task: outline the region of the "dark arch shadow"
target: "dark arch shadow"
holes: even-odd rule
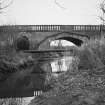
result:
[[[81,46],[83,43],[83,41],[72,37],[62,37],[55,40],[66,40],[71,42],[78,46]]]

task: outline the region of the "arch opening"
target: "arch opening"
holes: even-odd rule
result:
[[[50,42],[50,46],[53,47],[51,46],[56,47],[62,47],[73,46],[77,46],[75,44],[69,41],[61,39],[57,40],[54,40]]]
[[[45,48],[41,46],[46,46],[46,48],[49,48],[50,47],[50,43],[53,41],[58,40],[65,40],[69,42],[72,42],[74,45],[79,46],[80,46],[84,43],[85,39],[84,36],[82,39],[81,36],[77,36],[74,34],[75,35],[65,32],[61,33],[54,34],[45,38],[41,41],[40,42],[38,45],[39,50],[40,49],[43,48],[41,49]]]
[[[58,38],[58,40],[65,40],[71,42],[75,45],[77,46],[81,46],[83,43],[83,41],[82,40],[71,37],[60,37],[62,38]]]

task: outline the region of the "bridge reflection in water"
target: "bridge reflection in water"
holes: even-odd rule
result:
[[[52,72],[59,72],[62,71],[60,72],[64,71],[67,71],[68,70],[70,65],[72,61],[72,58],[74,57],[70,56],[65,56],[67,55],[63,56],[62,58],[52,61],[51,64]],[[60,39],[62,40],[55,40],[50,42],[50,46],[52,47],[56,47],[61,48],[69,46],[75,46],[75,44],[69,41],[64,40]],[[54,74],[57,75],[56,73]]]
[[[66,52],[63,52],[64,55],[61,57],[59,56],[58,58],[54,57],[52,61],[51,59],[50,63],[49,61],[44,63],[45,66],[42,66],[46,68],[42,68],[46,71],[46,70],[52,72],[53,76],[56,76],[57,77],[61,71],[62,72],[67,71],[70,67],[71,62],[72,64],[73,56],[69,55],[68,57],[66,54]],[[75,44],[69,41],[63,40],[52,40],[50,43],[50,48],[54,48],[55,46],[55,52],[57,47],[59,51],[59,48],[61,48],[61,49],[65,47],[70,47],[68,48],[75,46]],[[53,55],[57,53],[52,52],[53,54]],[[38,92],[34,92],[35,94],[34,95],[38,94],[36,93]],[[47,57],[50,58],[50,57],[51,56]],[[41,93],[40,91],[39,94]],[[47,62],[47,66],[46,64]],[[69,52],[70,54],[70,51]]]

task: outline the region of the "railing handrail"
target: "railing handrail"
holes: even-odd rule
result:
[[[0,26],[0,31],[100,31],[101,29],[101,28],[105,27],[104,25],[3,25],[5,26]]]

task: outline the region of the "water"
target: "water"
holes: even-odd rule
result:
[[[47,54],[47,56],[45,55],[46,56],[42,55],[43,57],[35,61],[37,62],[36,65],[37,70],[39,67],[39,71],[40,69],[44,69],[44,70],[53,72],[53,75],[58,76],[58,73],[55,72],[62,71],[67,71],[68,70],[70,65],[72,61],[72,57],[70,56],[65,56],[61,57],[63,56],[59,57],[60,56],[56,57],[53,57],[51,53],[51,58],[50,55]],[[22,105],[28,105],[30,102],[34,97],[23,97],[25,98],[21,98],[23,99],[22,103],[24,104]]]
[[[61,72],[59,71],[63,72],[61,71],[67,71],[68,70],[70,65],[72,61],[72,57],[70,56],[65,56],[60,59],[55,60],[52,62],[51,63],[51,68],[54,76],[58,76],[59,75],[55,72]]]
[[[70,56],[65,56],[60,59],[55,60],[51,62],[51,64],[52,72],[63,71],[67,71],[68,70],[70,65],[72,61],[72,57]]]
[[[23,104],[21,105],[28,105],[33,98],[34,100],[34,97],[24,97],[23,100]]]
[[[52,69],[49,71],[52,71],[54,76],[58,76],[59,75],[55,72],[62,71],[67,71],[68,70],[70,65],[72,62],[73,57],[69,56],[64,56],[64,57],[56,59],[50,62],[47,62],[47,65],[45,62],[45,67],[47,67],[47,69]],[[34,97],[25,97],[24,100],[25,105],[28,105],[30,102]],[[49,68],[49,66],[50,66],[50,67]]]

